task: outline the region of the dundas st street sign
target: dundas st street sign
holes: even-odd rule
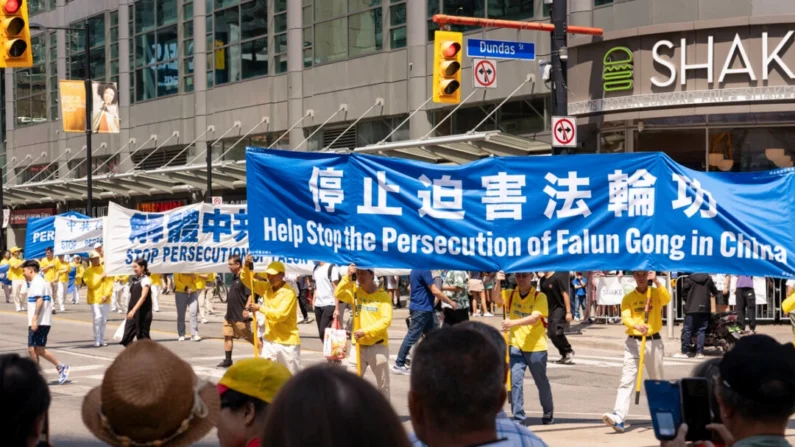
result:
[[[646,108],[745,102],[795,100],[795,75],[789,65],[795,66],[795,49],[787,60],[788,50],[795,41],[795,31],[788,31],[782,38],[770,37],[766,30],[754,36],[752,31],[751,37],[744,39],[736,32],[726,54],[716,58],[716,40],[714,35],[709,35],[705,42],[694,44],[692,38],[683,37],[677,42],[666,39],[656,41],[650,51],[646,50],[641,57],[651,56],[652,62],[643,65],[655,67],[652,73],[644,72],[642,80],[637,72],[638,56],[626,46],[609,47],[602,58],[601,91],[587,92],[589,97],[602,96],[597,99],[569,103],[569,112],[573,115]],[[577,47],[576,51],[587,51],[587,48]],[[594,76],[598,74],[593,72],[586,75]],[[773,72],[778,73],[774,80]]]

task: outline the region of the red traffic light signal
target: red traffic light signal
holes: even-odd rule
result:
[[[0,54],[0,68],[8,67],[15,68],[31,67],[33,62],[32,57],[28,19],[28,11],[24,0],[0,0]]]
[[[6,0],[6,2],[3,8],[6,14],[16,14],[20,8],[21,6],[21,0]]]

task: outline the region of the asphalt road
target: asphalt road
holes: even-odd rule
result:
[[[638,447],[660,445],[654,439],[645,399],[631,408],[629,432],[619,435],[602,425],[600,418],[604,412],[612,409],[622,365],[622,352],[617,350],[601,350],[577,346],[577,337],[571,338],[577,354],[574,366],[550,364],[548,372],[554,395],[556,424],[549,426],[540,426],[541,410],[534,385],[528,371],[525,382],[525,403],[531,429],[551,446],[586,446],[605,445]],[[55,315],[50,337],[49,347],[61,361],[71,365],[70,381],[63,385],[57,385],[55,369],[44,360],[42,364],[47,378],[52,381],[51,433],[54,445],[101,445],[83,426],[80,413],[83,395],[101,383],[105,370],[123,348],[114,344],[104,348],[94,348],[88,305],[67,305],[67,312]],[[161,298],[161,312],[156,315],[151,336],[191,364],[198,375],[216,382],[225,371],[214,366],[224,357],[221,335],[221,315],[208,316],[209,322],[200,326],[200,333],[205,339],[200,342],[176,341],[176,316],[172,295]],[[15,352],[26,353],[27,314],[14,312],[13,305],[0,303],[0,353]],[[302,338],[302,359],[304,366],[324,362],[315,324],[299,325]],[[408,376],[391,375],[392,404],[408,431],[412,431],[407,406]],[[390,330],[390,350],[394,358],[406,331],[406,310],[395,311],[395,319]],[[688,375],[698,361],[665,359],[665,374],[667,379],[676,379]],[[111,314],[105,339],[109,342],[122,318],[122,314]],[[253,349],[246,343],[237,344],[234,358],[253,356]],[[217,445],[216,433],[212,432],[198,445]],[[500,318],[479,318],[485,322],[497,325]],[[216,303],[217,310],[225,309],[224,305]],[[549,353],[552,360],[557,359],[557,354]]]

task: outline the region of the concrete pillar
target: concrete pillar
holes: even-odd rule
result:
[[[423,104],[430,95],[427,86],[427,75],[430,71],[427,65],[427,0],[413,0],[406,3],[407,13],[407,37],[409,68],[408,81],[408,96],[409,114]],[[420,111],[411,118],[408,124],[410,128],[410,138],[414,139],[424,137],[432,128],[428,115],[425,111]]]
[[[288,114],[287,127],[291,126],[300,120],[304,114],[303,99],[303,69],[302,2],[298,1],[288,1],[287,6],[287,32],[288,82]],[[290,147],[294,147],[304,139],[304,132],[302,124],[290,131],[289,138]],[[269,8],[269,14],[272,14],[273,8]],[[273,23],[271,16],[268,23]],[[272,72],[275,67],[271,67]]]
[[[207,1],[193,1],[194,18],[193,22],[194,30],[194,104],[195,109],[194,126],[195,138],[203,134],[209,125],[207,121],[207,62],[206,15],[211,15],[213,11],[206,11]],[[209,132],[197,140],[194,145],[192,155],[187,161],[191,160],[198,154],[204,152],[208,145],[207,140],[213,138],[213,133]],[[204,157],[196,162],[204,162]]]
[[[594,4],[594,0],[569,0],[568,19],[570,25],[583,26],[593,26],[593,19],[592,12]]]
[[[6,68],[4,77],[5,87],[5,107],[6,113],[5,117],[6,121],[6,152],[9,163],[7,167],[6,178],[6,184],[11,185],[18,184],[15,176],[15,172],[12,168],[21,161],[25,154],[17,154],[15,149],[14,140],[14,127],[15,122],[14,111],[14,82],[13,69]],[[11,157],[15,157],[19,160],[10,163]]]
[[[119,161],[124,160],[137,146],[132,144],[127,145],[131,137],[131,130],[132,126],[130,109],[133,98],[130,97],[131,86],[134,81],[134,67],[130,67],[130,43],[134,35],[134,30],[130,28],[129,22],[130,16],[129,5],[133,4],[133,0],[121,0],[118,14],[119,20],[119,42],[119,83],[118,87],[119,99],[120,127],[118,147],[110,147],[109,154],[113,154],[123,146],[128,145],[119,155]],[[132,159],[128,159],[123,166],[118,166],[119,172],[125,172],[133,168]]]

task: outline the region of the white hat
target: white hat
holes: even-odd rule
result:
[[[100,248],[102,247],[102,243],[96,243],[93,248],[96,249]]]

